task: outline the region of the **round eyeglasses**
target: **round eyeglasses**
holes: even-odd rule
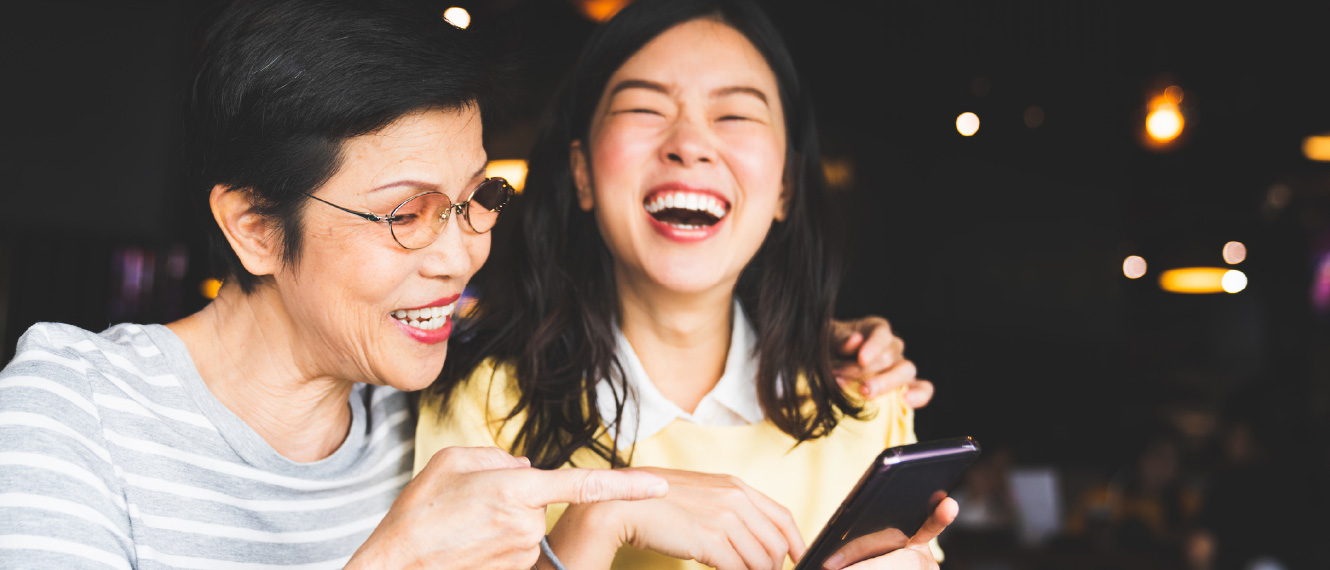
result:
[[[486,233],[494,227],[500,212],[515,192],[506,179],[499,177],[489,177],[477,186],[466,199],[455,204],[443,193],[435,191],[424,192],[410,197],[395,208],[386,216],[352,210],[327,201],[310,194],[306,195],[320,202],[370,221],[388,224],[391,234],[400,246],[409,250],[422,249],[432,244],[445,227],[452,213],[456,210],[476,234]]]

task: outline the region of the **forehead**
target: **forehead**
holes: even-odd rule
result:
[[[628,78],[653,80],[681,89],[745,85],[756,87],[773,95],[777,92],[776,79],[765,59],[757,49],[744,35],[725,23],[708,19],[700,19],[686,22],[670,28],[646,44],[617,70],[609,83]]]
[[[472,106],[456,110],[442,110],[432,109],[408,113],[378,131],[349,139],[343,143],[343,171],[337,174],[360,178],[371,186],[400,175],[428,175],[432,178],[461,176],[469,178],[475,169],[485,161],[485,153],[482,142],[482,126],[479,112]],[[444,180],[429,180],[435,183],[452,182]]]

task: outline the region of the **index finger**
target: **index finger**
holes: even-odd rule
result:
[[[548,471],[536,469],[522,470],[515,481],[526,494],[529,507],[538,508],[557,503],[584,504],[615,500],[638,500],[662,497],[668,492],[669,484],[663,477],[646,472],[627,469],[599,469],[569,468]]]

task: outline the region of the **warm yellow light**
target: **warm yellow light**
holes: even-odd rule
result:
[[[213,278],[206,278],[200,285],[200,294],[204,297],[211,300],[216,298],[222,284],[220,280]]]
[[[1246,247],[1243,243],[1235,241],[1230,241],[1225,244],[1222,251],[1223,258],[1225,262],[1231,265],[1237,264],[1242,262],[1246,259],[1247,253]]]
[[[1319,161],[1330,161],[1330,134],[1305,137],[1303,144],[1303,151],[1306,158],[1310,160]]]
[[[443,12],[443,18],[450,23],[458,28],[465,29],[470,25],[471,17],[466,9],[459,7],[451,7]]]
[[[956,120],[956,130],[963,136],[969,137],[975,134],[979,128],[980,124],[978,116],[972,112],[965,112],[958,116]]]
[[[1243,272],[1236,270],[1229,270],[1222,276],[1221,285],[1223,290],[1229,293],[1237,293],[1245,289],[1248,283],[1248,279]]]
[[[1141,277],[1147,272],[1147,264],[1143,257],[1133,255],[1126,258],[1123,263],[1123,272],[1126,277],[1130,279],[1136,279]]]
[[[502,177],[506,179],[519,194],[524,189],[524,182],[527,172],[527,164],[525,160],[515,159],[491,160],[486,167],[486,177]]]
[[[829,188],[836,190],[843,190],[852,186],[854,181],[853,172],[853,166],[850,160],[846,158],[824,158],[823,163],[823,171]]]
[[[585,17],[597,22],[604,22],[608,20],[621,9],[628,4],[631,0],[575,0],[574,4]]]
[[[1171,103],[1164,103],[1155,107],[1148,115],[1146,119],[1146,128],[1150,138],[1159,143],[1169,143],[1180,135],[1184,126],[1185,122],[1177,106]]]
[[[1159,284],[1163,290],[1175,293],[1198,294],[1225,292],[1224,281],[1226,274],[1234,270],[1212,267],[1190,267],[1173,269],[1165,271],[1160,275]]]

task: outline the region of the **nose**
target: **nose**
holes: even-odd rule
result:
[[[421,267],[422,274],[427,277],[461,279],[464,283],[477,268],[472,266],[472,241],[479,237],[467,227],[464,219],[455,210],[450,212],[449,219],[433,243],[420,251],[424,256]]]
[[[707,164],[714,163],[716,159],[714,146],[710,140],[708,131],[697,124],[697,120],[686,116],[681,116],[676,122],[661,148],[662,159],[666,162],[687,167],[691,167],[700,164]]]

